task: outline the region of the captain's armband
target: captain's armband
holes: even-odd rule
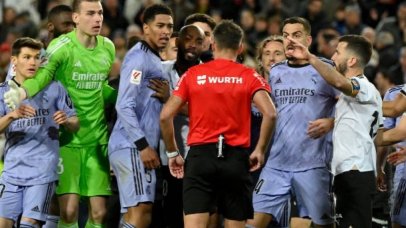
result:
[[[354,97],[357,95],[360,89],[360,85],[358,81],[356,79],[352,78],[351,77],[350,81],[352,88],[351,96]]]

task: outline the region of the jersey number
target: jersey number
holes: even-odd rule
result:
[[[59,161],[57,167],[57,174],[62,174],[64,172],[63,159],[61,158],[59,158]]]
[[[371,124],[370,133],[369,133],[371,137],[371,138],[375,137],[375,136],[377,133],[377,131],[374,132],[374,128],[377,123],[379,114],[378,111],[375,111],[372,115],[374,118]]]

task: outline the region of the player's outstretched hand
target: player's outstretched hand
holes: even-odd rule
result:
[[[59,125],[65,124],[67,122],[68,118],[65,112],[60,110],[56,112],[55,112],[53,116],[54,121]]]
[[[249,158],[250,164],[250,172],[253,172],[261,168],[264,163],[264,154],[262,153],[258,150],[254,150],[251,154]]]
[[[177,156],[172,158],[169,158],[168,164],[171,175],[179,179],[183,178],[184,174],[184,160],[182,156],[180,155]]]
[[[169,86],[169,82],[164,80],[156,79],[151,79],[149,85],[147,86],[156,92],[150,96],[157,98],[159,100],[163,103],[164,103],[169,99],[170,93]]]
[[[9,80],[8,83],[10,88],[9,91],[5,92],[4,96],[4,100],[9,109],[14,110],[19,106],[22,100],[18,85],[12,80]]]
[[[289,37],[285,38],[288,39],[289,43],[285,52],[286,57],[288,58],[292,58],[300,60],[309,60],[311,55],[307,47],[300,43],[300,42]]]
[[[148,146],[140,152],[140,156],[141,160],[143,163],[145,168],[150,169],[154,169],[159,167],[160,165],[160,163],[159,158],[157,153],[152,147]]]
[[[319,119],[312,121],[309,122],[307,130],[307,134],[310,135],[308,136],[314,139],[317,139],[327,134],[334,126],[334,119],[332,118],[323,118]]]
[[[392,153],[387,156],[387,160],[390,164],[395,165],[401,164],[402,163],[406,161],[406,147],[399,147],[397,151]]]

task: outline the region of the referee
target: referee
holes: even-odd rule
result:
[[[191,68],[183,75],[173,94],[163,108],[160,119],[162,132],[168,153],[170,173],[177,178],[184,178],[183,188],[184,222],[186,227],[206,227],[209,220],[209,214],[217,208],[218,212],[225,217],[225,227],[245,227],[245,221],[253,217],[252,198],[252,183],[249,172],[257,170],[264,162],[264,153],[273,131],[276,117],[276,112],[269,95],[270,90],[269,86],[260,75],[250,68],[236,62],[236,58],[243,48],[242,44],[243,32],[241,28],[233,22],[224,20],[213,31],[214,38],[213,49],[214,60]],[[180,108],[187,103],[190,121],[189,126],[188,143],[190,149],[185,163],[178,151],[174,136],[173,119]],[[250,110],[252,101],[263,115],[259,140],[251,155],[248,149],[250,142]]]

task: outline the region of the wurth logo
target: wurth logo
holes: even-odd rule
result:
[[[243,82],[243,78],[241,77],[229,76],[221,77],[211,76],[213,77],[208,77],[208,79],[209,83],[216,84],[242,84]]]
[[[206,82],[206,75],[200,75],[202,76],[197,76],[197,81],[198,85],[204,85]]]
[[[202,76],[197,76],[197,81],[198,85],[202,85],[206,83],[206,81],[211,84],[243,84],[243,79],[242,77],[230,76],[219,77],[217,76],[212,76],[200,75]]]

